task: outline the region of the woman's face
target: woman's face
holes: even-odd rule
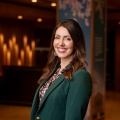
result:
[[[67,29],[66,28],[61,26],[62,27],[59,27],[56,31],[54,40],[53,45],[56,52],[59,58],[63,59],[70,60],[73,58],[74,49],[75,49],[73,41]]]

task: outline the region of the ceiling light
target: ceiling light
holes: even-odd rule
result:
[[[22,19],[24,17],[20,15],[19,14],[18,19]]]
[[[51,6],[54,7],[56,6],[56,3],[51,3]]]
[[[40,18],[37,19],[38,22],[42,22],[42,19]]]
[[[37,0],[32,0],[32,2],[37,2]]]

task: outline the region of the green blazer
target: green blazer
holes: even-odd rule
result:
[[[87,108],[92,91],[92,82],[90,74],[85,70],[83,69],[79,69],[73,74],[72,79],[73,80],[68,81],[65,79],[63,74],[61,74],[49,88],[46,92],[39,107],[38,108],[39,98],[39,90],[42,85],[48,80],[49,80],[52,75],[45,80],[38,88],[34,97],[34,98],[31,110],[31,120],[38,120],[36,119],[45,120],[83,120],[86,113]],[[66,68],[69,69],[70,65]],[[55,69],[54,73],[56,71]]]

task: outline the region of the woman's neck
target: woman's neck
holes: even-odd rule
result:
[[[60,71],[61,71],[72,61],[73,57],[69,59],[61,59],[61,67]]]

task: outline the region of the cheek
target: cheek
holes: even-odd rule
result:
[[[55,40],[54,39],[53,45],[54,49],[57,45],[57,44]]]
[[[73,42],[69,43],[68,45],[70,49],[74,49],[74,45]]]

